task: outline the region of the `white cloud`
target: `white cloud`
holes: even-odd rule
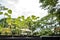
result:
[[[12,17],[16,17],[20,15],[23,15],[27,17],[27,16],[34,15],[42,17],[46,15],[47,11],[43,10],[38,6],[40,6],[39,1],[40,0],[5,0],[5,3],[2,3],[7,6],[5,7],[11,8],[13,11]]]

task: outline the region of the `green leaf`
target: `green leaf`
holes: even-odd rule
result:
[[[8,8],[4,8],[3,10],[8,10]]]
[[[11,14],[12,14],[12,10],[8,10],[8,13]]]
[[[18,20],[19,19],[22,17],[18,16]]]
[[[10,25],[11,25],[11,18],[7,18],[6,22]]]
[[[4,12],[0,12],[0,15],[4,14],[2,13]]]
[[[1,33],[3,28],[1,27],[0,27],[0,31]]]
[[[8,13],[3,14],[7,16],[8,16]]]
[[[8,15],[8,13],[3,14],[9,18],[11,18],[11,15]]]
[[[11,15],[8,15],[8,18],[11,18]]]
[[[29,17],[27,17],[26,21],[31,21],[30,15]]]
[[[24,20],[24,16],[21,16],[22,20]]]
[[[36,19],[40,18],[33,15],[31,16],[32,18],[32,20],[38,20]]]
[[[32,19],[35,19],[36,16],[32,15]]]

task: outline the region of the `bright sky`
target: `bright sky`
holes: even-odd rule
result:
[[[17,17],[23,15],[26,17],[29,16],[33,15],[38,16],[41,18],[42,17],[46,15],[47,15],[47,10],[44,10],[40,8],[39,0],[0,0],[2,4],[9,8],[13,10],[12,18],[13,17]]]

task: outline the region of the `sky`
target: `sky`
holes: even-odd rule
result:
[[[13,12],[12,15],[13,18],[17,18],[16,17],[24,15],[25,17],[33,15],[38,16],[41,18],[47,15],[47,10],[44,10],[40,7],[41,3],[40,5],[39,0],[0,0],[0,3],[10,9],[12,9]]]

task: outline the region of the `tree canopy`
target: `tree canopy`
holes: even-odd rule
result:
[[[57,17],[56,19],[59,23],[60,25],[60,8],[59,4],[60,6],[59,2],[60,4],[59,0],[40,0],[39,2],[43,4],[41,5],[43,9],[47,9],[48,11],[48,13],[52,14],[54,18],[54,16],[54,14],[56,18]]]

